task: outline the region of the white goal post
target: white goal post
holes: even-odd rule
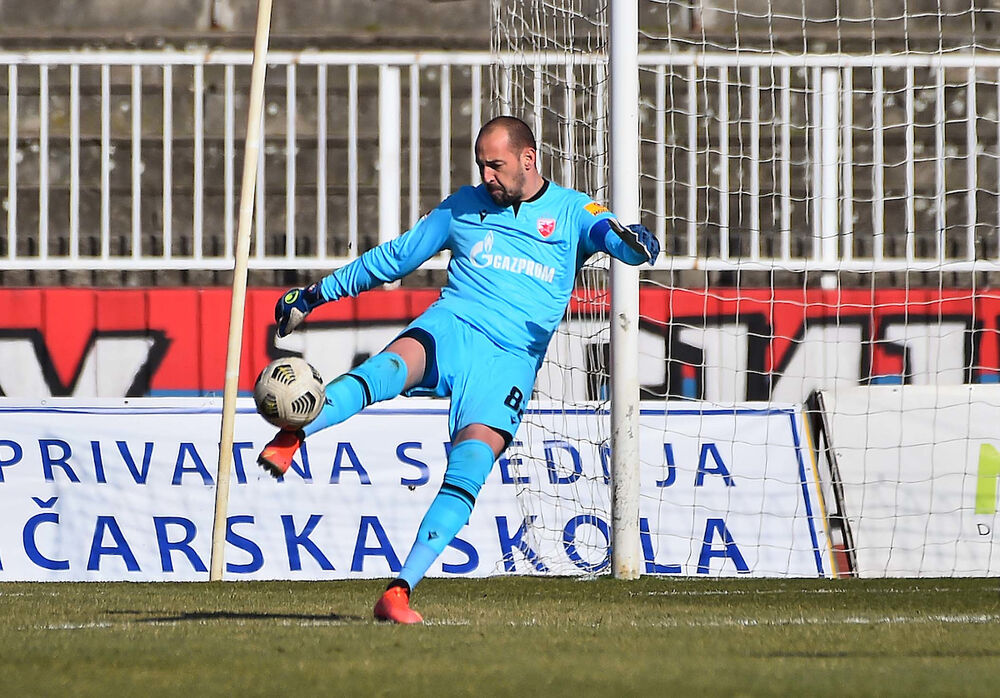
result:
[[[612,462],[611,533],[612,569],[615,578],[634,579],[641,575],[642,558],[639,522],[639,497],[640,491],[639,464],[639,271],[616,260],[611,260],[611,334],[610,355],[612,370],[610,378],[611,410],[610,441]],[[609,10],[610,28],[608,45],[609,63],[609,131],[610,197],[612,210],[629,222],[640,220],[639,168],[638,2],[611,2]]]

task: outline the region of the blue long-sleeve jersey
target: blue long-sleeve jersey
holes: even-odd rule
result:
[[[462,187],[401,236],[372,249],[322,280],[320,290],[324,301],[355,295],[378,285],[399,280],[444,249],[451,252],[447,281],[435,305],[443,306],[490,337],[498,346],[541,359],[570,299],[577,273],[587,259],[600,250],[635,266],[647,259],[623,241],[605,221],[614,215],[582,193],[547,181],[538,195],[515,206],[501,207],[491,199],[484,185]]]

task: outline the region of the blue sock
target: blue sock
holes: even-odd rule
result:
[[[351,371],[340,376],[326,386],[325,391],[327,400],[318,417],[302,429],[307,437],[321,430],[342,422],[371,404],[397,396],[404,389],[408,373],[407,366],[400,356],[391,352],[382,352],[373,356]]]
[[[471,439],[459,443],[451,449],[443,485],[421,522],[414,544],[398,576],[413,589],[424,576],[431,565],[468,521],[477,496],[491,469],[495,458],[492,448],[483,441]]]

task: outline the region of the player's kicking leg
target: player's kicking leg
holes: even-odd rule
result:
[[[482,424],[472,424],[462,429],[456,436],[448,458],[448,463],[442,486],[420,524],[415,542],[397,578],[393,580],[374,607],[375,619],[403,624],[422,623],[422,616],[409,607],[410,593],[426,573],[430,566],[468,521],[476,499],[498,455],[504,449],[506,438],[500,432]]]
[[[282,430],[267,444],[258,456],[258,464],[275,478],[283,476],[289,469],[293,459],[306,438],[316,432],[344,421],[370,404],[393,398],[422,380],[426,363],[424,346],[411,337],[401,337],[357,367],[335,379],[325,387],[326,402],[317,418],[298,431]]]
[[[277,434],[264,448],[258,456],[258,464],[274,478],[278,478],[284,475],[291,465],[293,459],[305,439],[305,435],[303,429],[293,430],[282,429]]]

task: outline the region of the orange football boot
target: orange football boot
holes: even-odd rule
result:
[[[291,465],[293,457],[297,453],[305,438],[301,430],[292,431],[283,429],[266,445],[259,455],[257,461],[260,466],[275,478],[279,478],[285,474]]]
[[[374,616],[377,620],[393,622],[400,624],[418,624],[423,622],[422,616],[409,607],[409,592],[402,586],[393,586],[385,591],[374,607]]]

